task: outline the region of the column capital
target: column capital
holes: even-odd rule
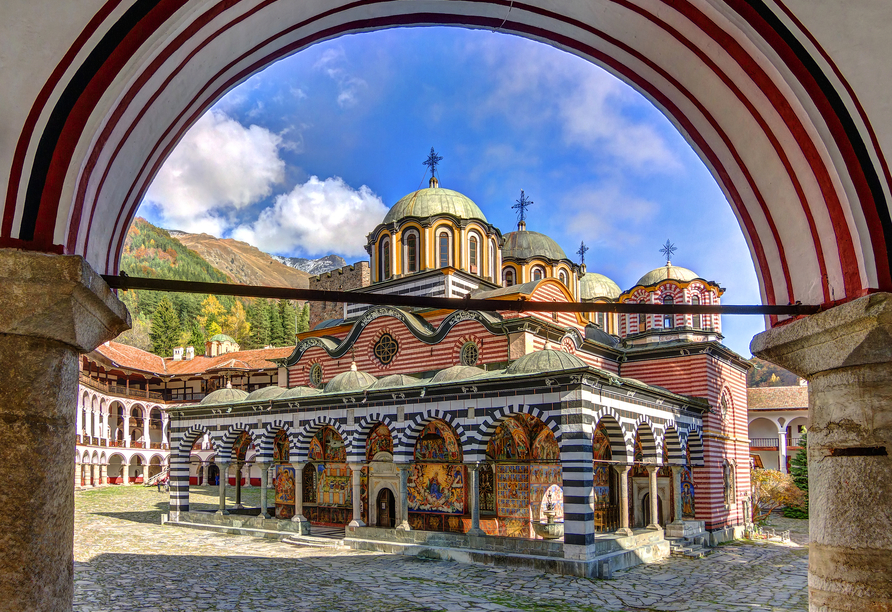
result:
[[[777,364],[804,378],[808,378],[825,371],[862,365],[889,363],[889,342],[892,331],[892,293],[879,293],[860,298],[828,310],[761,333],[755,336],[751,344],[751,350],[754,355]]]
[[[5,291],[0,296],[0,309],[4,314],[0,326],[0,333],[46,339],[69,345],[79,352],[88,352],[130,328],[130,317],[126,308],[104,281],[82,257],[73,255],[56,255],[10,249],[0,249],[0,275],[4,280]]]

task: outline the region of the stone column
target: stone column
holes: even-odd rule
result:
[[[296,523],[302,523],[299,527],[299,533],[309,534],[309,524],[306,518],[303,514],[303,470],[306,464],[304,463],[292,463],[295,470],[295,489],[294,493],[295,507],[295,513],[291,520]]]
[[[236,466],[236,502],[234,508],[237,509],[242,509],[243,507],[241,501],[242,483],[241,485],[243,463],[237,461]]]
[[[779,447],[779,470],[783,473],[787,473],[787,438],[786,429],[784,428],[778,431]]]
[[[751,345],[753,354],[784,367],[809,381],[808,390],[810,426],[808,430],[809,538],[808,580],[810,609],[831,612],[892,609],[892,516],[888,511],[892,496],[892,392],[892,293],[876,293],[757,335]]]
[[[104,485],[107,484],[107,464],[101,464],[100,467],[100,484]]]
[[[399,479],[400,483],[399,494],[399,510],[398,523],[395,528],[401,530],[411,530],[408,520],[408,492],[407,488],[408,478],[408,473],[411,466],[406,463],[397,463],[396,466],[399,472]]]
[[[261,518],[266,519],[271,518],[267,511],[268,507],[267,498],[269,463],[265,462],[255,462],[260,471],[261,482],[260,487],[260,512],[258,516]]]
[[[658,530],[662,529],[658,522],[659,504],[658,488],[657,484],[658,466],[652,465],[648,466],[649,482],[650,506],[651,522],[647,525],[647,529]]]
[[[468,535],[475,536],[486,536],[485,532],[480,527],[479,498],[479,463],[467,463],[469,490],[469,500],[471,515],[471,527],[468,532]]]
[[[130,464],[126,464],[122,463],[122,477],[123,481],[122,484],[126,486],[130,484],[129,473]]]
[[[353,517],[348,526],[352,528],[366,526],[361,517],[361,509],[362,505],[361,492],[361,473],[362,463],[350,463],[349,465],[352,472],[352,495]]]
[[[622,466],[613,466],[618,476],[620,487],[620,492],[619,517],[620,527],[616,532],[617,535],[624,536],[631,536],[633,533],[630,527],[630,506],[629,483],[628,476],[632,466],[624,465]]]
[[[229,462],[216,461],[216,465],[218,466],[219,474],[219,507],[216,514],[223,515],[228,515],[229,513],[226,509],[226,486],[228,478],[228,474]]]
[[[684,526],[682,506],[681,476],[683,467],[679,466],[671,466],[672,476],[673,506],[673,511],[674,517],[673,521],[666,526],[666,537],[684,537]]]
[[[71,610],[73,593],[73,520],[78,357],[129,328],[129,314],[104,282],[81,257],[56,255],[0,248],[0,278],[4,278],[0,300],[0,362],[4,376],[0,377],[0,498],[0,533],[4,534],[0,564],[0,607],[10,610]]]
[[[842,612],[892,609],[892,515],[887,511],[892,500],[892,389],[892,294],[879,292],[757,335],[751,345],[753,354],[775,363],[808,380],[810,426],[808,432],[809,510],[810,517],[809,576],[810,609],[825,612]]]

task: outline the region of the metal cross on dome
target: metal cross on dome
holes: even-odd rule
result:
[[[661,247],[660,252],[667,258],[667,265],[671,264],[671,258],[673,254],[678,250],[667,238],[666,244]]]
[[[534,203],[525,196],[524,190],[521,190],[521,194],[519,199],[515,201],[517,202],[510,208],[518,210],[519,222],[525,223],[525,216],[527,208]]]
[[[431,172],[431,177],[435,176],[436,168],[440,161],[442,161],[443,157],[438,155],[435,151],[433,147],[431,147],[430,154],[423,163],[423,165],[428,166]]]
[[[579,250],[575,253],[580,256],[580,263],[582,266],[585,262],[585,253],[591,249],[585,245],[584,241],[582,241]]]

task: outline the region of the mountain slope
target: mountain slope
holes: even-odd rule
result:
[[[268,286],[307,288],[309,274],[305,272],[286,265],[247,243],[231,239],[220,239],[207,234],[191,234],[173,230],[171,234],[184,245],[198,254],[217,269],[230,276],[235,283]]]
[[[328,255],[324,257],[316,259],[311,259],[271,255],[272,258],[290,267],[306,272],[311,275],[317,275],[346,266],[346,261],[341,257],[337,255]]]

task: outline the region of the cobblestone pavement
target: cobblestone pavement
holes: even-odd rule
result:
[[[614,580],[602,581],[543,574],[521,569],[502,569],[365,552],[304,548],[273,541],[160,525],[160,514],[167,511],[167,496],[151,488],[121,486],[75,492],[75,612],[194,612],[216,610],[251,612],[343,611],[399,612],[540,610],[545,611],[651,611],[734,612],[807,610],[807,521],[774,519],[774,528],[794,530],[794,542],[789,545],[738,543],[722,546],[703,559],[672,559],[616,573]],[[215,507],[215,490],[192,487],[192,507]],[[242,496],[245,503],[257,502],[257,489],[247,489]]]

